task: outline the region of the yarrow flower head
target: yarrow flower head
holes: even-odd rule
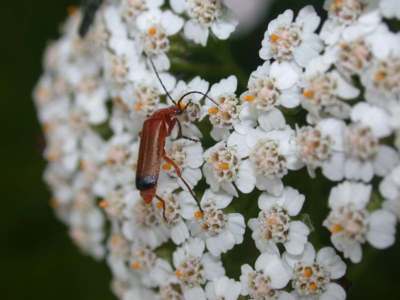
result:
[[[238,24],[224,0],[122,0],[102,1],[85,36],[78,34],[83,15],[78,9],[61,28],[62,38],[48,45],[43,62],[44,73],[34,90],[33,95],[46,142],[42,156],[49,162],[43,176],[52,193],[50,204],[80,249],[98,260],[105,259],[112,275],[111,288],[118,299],[200,300],[273,299],[346,299],[346,291],[339,283],[352,263],[361,263],[363,247],[386,249],[395,243],[396,223],[400,220],[400,35],[394,31],[400,10],[396,0],[325,0],[327,16],[323,23],[313,7],[307,5],[296,14],[288,8],[266,26],[259,53],[262,61],[247,78],[237,55],[243,39],[223,46],[221,41],[229,38]],[[310,241],[324,241],[327,232],[333,247],[322,245],[316,250]],[[247,43],[246,60],[254,47]],[[334,249],[348,260],[348,267]],[[327,187],[331,188],[329,196],[322,194]],[[328,214],[320,209],[328,205]],[[208,48],[201,49],[212,38]],[[314,222],[323,219],[322,225]]]

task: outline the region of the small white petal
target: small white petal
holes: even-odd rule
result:
[[[321,295],[319,299],[322,300],[345,300],[346,298],[346,293],[344,289],[339,285],[336,283],[329,283],[326,287],[326,291]]]
[[[212,24],[211,29],[215,36],[222,40],[224,40],[228,39],[231,34],[235,29],[238,23],[234,20],[230,20],[218,20]]]
[[[346,265],[342,260],[336,253],[334,249],[330,247],[325,247],[321,249],[320,249],[317,255],[317,262],[322,265],[325,266],[330,273],[332,279],[337,279],[343,277],[346,271]]]
[[[161,19],[161,23],[167,35],[173,35],[179,32],[182,28],[184,23],[183,19],[174,14],[170,11],[165,11],[162,15]]]
[[[207,43],[209,33],[208,28],[203,26],[196,22],[191,20],[190,20],[185,23],[184,30],[184,34],[186,38],[193,41],[198,44],[200,44],[204,47]]]
[[[271,66],[270,73],[271,77],[275,79],[277,87],[282,90],[291,88],[294,84],[298,82],[299,78],[299,72],[296,67],[292,64],[287,62],[274,62]]]
[[[396,223],[396,219],[395,215],[387,211],[383,210],[377,210],[370,215],[369,222],[370,229],[367,234],[367,238],[370,244],[376,248],[383,249],[391,246],[395,241]]]

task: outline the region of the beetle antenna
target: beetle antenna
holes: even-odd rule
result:
[[[102,3],[102,0],[83,0],[82,3],[83,10],[83,14],[81,22],[79,26],[79,34],[81,38],[84,38],[89,30],[91,26],[94,21],[96,13],[100,7]]]
[[[199,94],[203,96],[205,98],[209,100],[215,104],[218,108],[220,108],[219,104],[214,100],[206,94],[202,92],[198,91],[191,91],[186,93],[182,96],[180,98],[178,102],[178,104],[187,96],[193,94]],[[191,102],[190,100],[189,103]]]
[[[154,72],[155,73],[157,78],[161,85],[168,98],[176,105],[177,105],[177,103],[172,97],[169,93],[161,79],[161,78],[157,70],[153,61],[148,55],[144,53],[144,54],[148,59]]]

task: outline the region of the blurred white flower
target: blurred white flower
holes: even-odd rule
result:
[[[323,117],[331,116],[342,119],[349,117],[350,111],[350,106],[341,100],[350,100],[358,97],[360,91],[348,81],[341,76],[340,73],[335,70],[330,70],[332,62],[332,57],[329,55],[324,55],[313,59],[308,66],[302,79],[300,84],[302,88],[302,92],[301,105],[309,112],[308,119],[309,123],[314,123]]]
[[[127,24],[128,29],[133,30],[131,29],[136,29],[136,21],[139,15],[146,11],[159,9],[164,3],[164,0],[121,0],[120,13],[122,18]]]
[[[380,8],[382,15],[388,18],[395,18],[400,19],[400,8],[398,4],[398,1],[394,0],[381,0],[380,3]]]
[[[385,176],[381,182],[379,188],[380,191],[385,200],[383,203],[383,208],[388,210],[396,215],[399,220],[400,218],[400,167],[396,166],[392,171],[392,172]]]
[[[324,42],[330,45],[335,44],[342,36],[357,36],[361,34],[365,34],[373,31],[379,25],[380,21],[379,13],[376,9],[378,1],[376,0],[325,0],[324,8],[328,11],[328,18],[323,25],[321,29],[320,35]]]
[[[394,149],[386,145],[380,144],[379,139],[389,136],[392,131],[389,121],[389,117],[385,111],[377,107],[364,103],[359,103],[352,108],[351,117],[353,123],[348,126],[345,135],[345,143],[346,159],[344,168],[346,178],[356,180],[361,180],[368,182],[372,179],[374,175],[383,176],[389,172],[399,161],[399,155]]]
[[[224,40],[228,39],[231,34],[235,29],[238,23],[235,19],[230,11],[225,6],[223,0],[170,0],[170,4],[173,10],[179,14],[185,13],[189,17],[184,26],[184,34],[186,38],[194,42],[206,46],[210,30],[219,39]]]
[[[334,181],[338,181],[342,179],[344,175],[344,164],[345,160],[344,147],[343,143],[344,141],[345,124],[343,121],[331,118],[326,118],[317,123],[315,127],[308,126],[302,127],[297,129],[297,138],[296,136],[298,156],[306,166],[310,176],[315,177],[315,169],[321,167],[323,175],[329,179]]]
[[[395,231],[396,219],[394,215],[387,211],[380,209],[370,212],[366,209],[371,197],[371,186],[360,183],[345,181],[332,189],[329,198],[329,205],[331,212],[325,220],[323,224],[331,233],[331,240],[333,244],[338,251],[343,252],[344,257],[349,259],[354,263],[359,263],[362,258],[362,250],[361,245],[367,241],[376,248],[381,249],[387,248],[393,244],[395,240]]]
[[[205,245],[203,241],[197,238],[195,238],[190,240],[173,253],[173,263],[175,267],[175,272],[177,279],[181,286],[183,293],[185,299],[206,299],[205,292],[202,286],[209,281],[219,278],[225,274],[225,271],[220,260],[212,256],[208,253],[204,253]]]
[[[232,279],[227,278],[229,277],[224,276],[208,283],[206,287],[206,291],[207,299],[212,300],[217,300],[221,299],[228,300],[235,300],[239,297],[241,290],[241,284]]]
[[[170,62],[167,53],[170,47],[170,42],[169,37],[178,33],[183,28],[183,19],[182,19],[170,11],[164,10],[154,9],[143,13],[137,18],[137,26],[140,32],[140,37],[138,45],[142,48],[143,52],[153,60],[158,71],[166,70],[170,68]]]

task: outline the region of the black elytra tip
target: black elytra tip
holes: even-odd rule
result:
[[[144,190],[146,190],[155,187],[157,184],[158,176],[152,175],[151,176],[137,177],[136,180],[136,188],[141,191]]]

